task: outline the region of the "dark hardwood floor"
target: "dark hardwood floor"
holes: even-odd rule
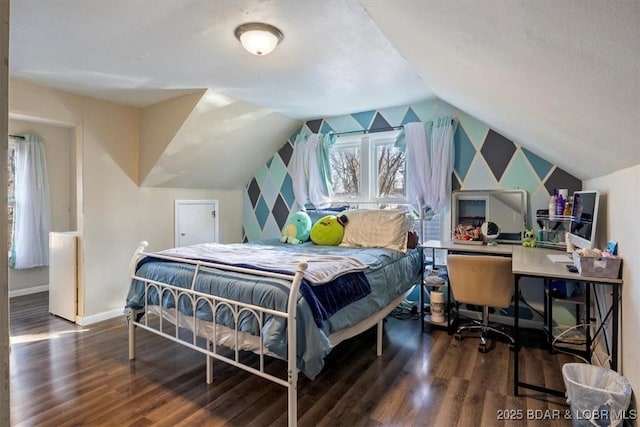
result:
[[[145,331],[138,331],[137,360],[131,364],[127,357],[127,331],[123,317],[82,327],[48,314],[48,293],[11,298],[11,417],[13,426],[248,426],[287,425],[287,394],[285,388],[218,361],[214,366],[214,384],[206,385],[204,356]],[[385,326],[384,351],[382,357],[375,357],[375,329],[335,347],[321,373],[313,382],[301,375],[298,387],[298,418],[300,426],[436,426],[571,425],[564,417],[567,408],[564,399],[523,390],[520,397],[513,397],[512,382],[513,357],[506,344],[500,343],[488,354],[477,352],[477,338],[457,341],[440,329],[421,334],[419,321],[389,318]],[[523,380],[563,390],[561,364],[575,360],[570,355],[552,354],[541,348],[523,348],[521,355],[521,375]],[[516,421],[504,421],[505,417],[520,418]]]

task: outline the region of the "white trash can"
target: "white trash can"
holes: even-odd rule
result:
[[[626,412],[630,403],[632,389],[627,379],[613,370],[582,363],[565,363],[562,369],[563,378],[567,391],[567,402],[570,406],[573,426],[615,426],[620,425],[628,415]]]

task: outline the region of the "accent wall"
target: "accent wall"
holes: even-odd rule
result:
[[[307,121],[301,128],[297,130],[272,158],[260,168],[256,175],[243,190],[242,198],[243,208],[243,242],[278,236],[290,213],[300,209],[294,199],[292,179],[288,169],[293,150],[293,143],[300,132],[325,133],[331,132],[374,131],[418,121],[427,122],[442,116],[451,115],[459,121],[454,137],[455,149],[454,173],[452,179],[452,190],[493,189],[523,189],[527,191],[531,212],[547,208],[549,195],[553,189],[566,188],[570,194],[582,188],[582,181],[490,128],[486,124],[440,100],[431,100],[409,105],[368,111]]]

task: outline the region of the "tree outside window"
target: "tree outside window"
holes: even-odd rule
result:
[[[391,199],[397,202],[403,202],[406,197],[406,154],[404,150],[395,146],[398,135],[397,131],[365,135],[349,136],[345,138],[339,138],[331,149],[330,158],[334,188],[334,200],[379,202]]]

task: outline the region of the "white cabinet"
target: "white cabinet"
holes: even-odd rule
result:
[[[77,311],[77,264],[78,232],[51,232],[49,235],[49,312],[55,315],[71,321],[75,323]]]

